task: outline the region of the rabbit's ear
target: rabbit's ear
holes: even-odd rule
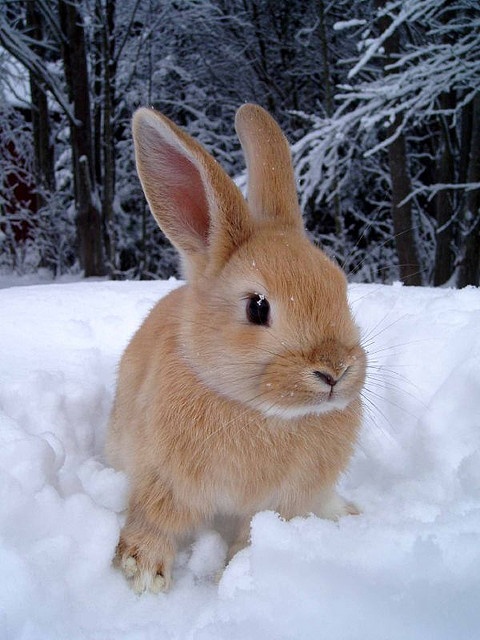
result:
[[[255,104],[245,104],[237,111],[235,125],[246,159],[248,179],[248,202],[250,210],[257,220],[268,219],[276,219],[282,223],[302,229],[303,225],[298,199],[289,145],[278,124],[264,109]]]
[[[232,252],[251,234],[252,224],[245,201],[238,188],[206,150],[166,117],[152,109],[141,108],[134,115],[132,123],[137,169],[146,197],[153,215],[161,228],[182,255],[188,279],[205,270],[207,263],[213,270],[222,266]]]

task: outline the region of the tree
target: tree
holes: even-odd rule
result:
[[[34,132],[35,183],[38,187],[35,233],[32,228],[27,245],[41,257],[38,262],[55,269],[72,268],[71,225],[77,220],[77,261],[88,275],[107,272],[110,277],[165,277],[176,273],[175,255],[148,212],[135,171],[129,124],[133,110],[142,104],[155,106],[188,130],[214,154],[232,176],[243,171],[243,158],[232,126],[235,109],[244,101],[260,102],[277,118],[293,144],[300,195],[309,232],[338,258],[355,279],[387,281],[400,278],[409,283],[467,284],[478,280],[478,107],[474,107],[480,83],[480,8],[475,0],[340,0],[332,4],[319,0],[211,0],[182,2],[171,0],[5,0],[0,6],[0,44],[30,72],[33,115],[23,131],[24,138]],[[12,130],[14,119],[5,116],[6,136]],[[17,214],[23,220],[28,214],[24,208]],[[58,238],[68,236],[68,246]]]
[[[386,128],[385,136],[390,141],[388,145],[388,161],[390,173],[391,193],[392,202],[391,209],[396,247],[399,263],[400,278],[406,285],[421,285],[422,281],[412,214],[412,204],[408,197],[411,192],[411,181],[409,171],[405,136],[399,114],[395,114]],[[392,30],[392,18],[384,11],[388,1],[382,0],[376,0],[379,8],[379,25],[381,32],[390,34],[384,40],[384,47],[385,57],[383,64],[385,74],[392,73],[392,68],[401,53],[399,29]]]
[[[5,9],[0,15],[0,43],[30,72],[38,181],[37,188],[41,194],[42,181],[47,189],[41,197],[45,197],[48,190],[55,190],[51,164],[49,118],[47,91],[54,97],[68,120],[70,130],[76,210],[77,235],[79,243],[79,257],[86,276],[104,274],[99,218],[95,198],[95,183],[92,171],[92,156],[88,74],[84,32],[77,4],[69,1],[59,0],[57,13],[52,2],[38,2],[33,0],[25,3],[17,2],[5,3]],[[62,46],[67,94],[61,81],[51,71],[47,63],[46,52],[58,54],[60,44]],[[48,37],[42,30],[44,23],[49,25]]]
[[[474,99],[472,113],[472,130],[468,169],[467,182],[470,186],[465,196],[464,221],[464,228],[465,250],[459,276],[459,286],[480,285],[480,93],[477,93]]]
[[[59,0],[58,5],[60,24],[63,36],[62,43],[62,50],[66,81],[70,100],[73,106],[73,119],[70,125],[72,148],[75,200],[77,204],[77,226],[81,263],[86,277],[104,275],[105,271],[100,212],[98,206],[92,139],[92,127],[89,80],[85,34],[82,18],[77,3],[73,0]]]
[[[30,70],[29,74],[33,133],[36,183],[39,187],[37,194],[40,199],[36,207],[40,209],[43,204],[41,195],[43,191],[54,191],[55,185],[53,144],[51,138],[50,113],[49,113],[47,92],[45,84],[37,74]],[[46,50],[42,45],[44,34],[44,27],[42,15],[37,2],[33,0],[26,3],[26,34],[32,40],[31,49],[39,58],[47,62]]]
[[[338,86],[336,100],[338,105],[332,118],[314,118],[314,129],[297,144],[296,153],[304,200],[314,195],[318,203],[351,190],[353,182],[361,180],[370,185],[373,177],[377,185],[387,179],[391,189],[400,276],[412,283],[411,275],[402,271],[402,263],[417,263],[408,254],[409,247],[398,248],[400,237],[410,237],[408,245],[418,253],[420,269],[429,280],[435,272],[437,284],[455,275],[448,272],[456,266],[451,256],[446,259],[445,245],[457,258],[457,262],[470,262],[467,257],[475,254],[476,222],[480,213],[471,192],[477,193],[474,153],[466,163],[463,157],[466,148],[473,148],[474,130],[462,129],[463,113],[475,101],[480,81],[480,9],[477,3],[465,0],[454,3],[431,0],[392,0],[376,8],[374,20],[355,21],[340,26],[354,29],[362,46],[349,71],[349,82]],[[458,192],[457,201],[470,201],[462,222],[461,207],[447,197],[436,197],[443,192]],[[469,165],[463,182],[459,172],[452,176],[452,165]],[[381,153],[388,153],[390,177],[385,175],[381,162]],[[398,211],[408,206],[413,213],[403,211],[402,222],[398,224]],[[431,212],[429,205],[432,198],[436,198],[436,214]],[[371,223],[381,235],[377,217],[372,217]],[[361,222],[364,214],[354,211],[353,218]],[[411,184],[407,168],[407,155],[411,168]],[[372,37],[378,24],[381,30]],[[440,260],[444,271],[440,277]],[[447,156],[452,152],[455,162]],[[377,213],[370,209],[368,216]],[[453,182],[442,182],[453,177]]]

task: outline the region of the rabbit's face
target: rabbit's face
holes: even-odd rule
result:
[[[345,408],[361,391],[365,377],[366,357],[348,306],[345,275],[322,251],[312,245],[302,234],[273,229],[269,224],[257,231],[254,237],[238,249],[215,280],[197,284],[189,293],[189,315],[184,324],[183,346],[186,357],[203,382],[220,394],[240,402],[268,416],[290,419],[314,413],[318,414]]]

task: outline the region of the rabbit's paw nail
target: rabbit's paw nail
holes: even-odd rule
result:
[[[157,574],[153,579],[151,583],[149,588],[150,592],[157,594],[168,590],[168,582],[162,574]]]
[[[154,575],[146,570],[144,571],[139,571],[133,578],[131,583],[133,590],[136,594],[140,595],[148,591],[154,594],[158,594],[167,591],[169,586],[167,579],[162,574],[158,573]]]
[[[132,556],[128,556],[122,560],[122,569],[126,578],[132,578],[136,575],[138,571],[138,567],[136,559]]]
[[[361,515],[362,511],[361,510],[355,503],[347,501],[345,504],[346,511],[348,515]]]
[[[149,581],[150,581],[150,575],[146,572],[138,571],[136,575],[133,578],[131,582],[131,586],[135,594],[141,595],[147,590]]]

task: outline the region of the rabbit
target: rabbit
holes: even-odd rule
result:
[[[122,356],[107,438],[107,453],[112,465],[128,475],[130,491],[127,514],[114,559],[137,593],[167,591],[171,584],[172,567],[179,542],[219,514],[233,517],[238,527],[227,556],[227,562],[249,542],[250,520],[257,511],[274,510],[286,519],[311,513],[331,519],[359,512],[355,505],[344,500],[336,491],[336,483],[352,456],[362,417],[361,395],[367,360],[347,300],[347,280],[339,266],[307,238],[298,201],[289,145],[276,121],[259,105],[244,103],[236,113],[235,126],[247,163],[248,201],[207,150],[166,117],[153,109],[141,108],[134,114],[132,125],[137,169],[149,207],[160,227],[180,253],[186,283],[159,301],[139,328]]]

